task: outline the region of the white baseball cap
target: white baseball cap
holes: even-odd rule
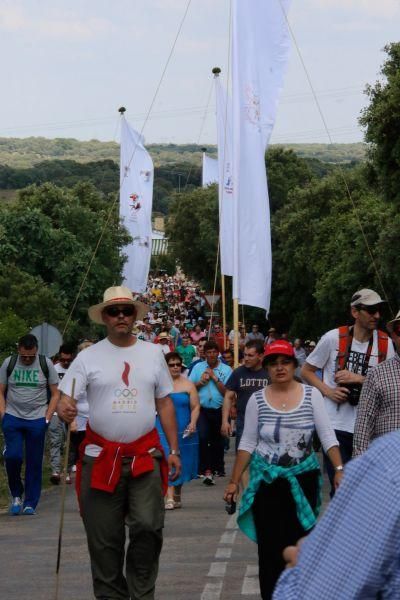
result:
[[[353,294],[350,305],[355,306],[359,305],[372,306],[382,304],[387,302],[381,298],[378,293],[373,290],[365,288],[360,290]]]

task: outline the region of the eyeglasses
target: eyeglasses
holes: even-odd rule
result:
[[[19,354],[19,357],[23,359],[32,359],[36,358],[36,353],[32,355],[29,355]]]
[[[382,312],[381,311],[381,307],[378,305],[368,306],[362,305],[357,306],[358,310],[362,310],[366,312],[371,315]]]
[[[132,306],[127,306],[121,307],[115,306],[112,306],[105,308],[104,312],[109,316],[114,318],[119,316],[121,314],[124,316],[129,317],[134,315],[135,313],[135,308]]]
[[[175,367],[179,367],[179,369],[182,365],[182,363],[168,363],[168,367],[170,368]]]

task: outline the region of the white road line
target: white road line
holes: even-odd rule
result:
[[[223,582],[221,581],[222,582],[211,583],[207,583],[204,588],[203,592],[201,596],[201,600],[219,600],[222,590]]]
[[[231,558],[232,552],[232,548],[227,547],[223,547],[221,548],[217,548],[216,555],[215,553],[215,558],[220,559],[227,559]]]
[[[244,595],[260,595],[260,591],[258,575],[258,565],[248,565],[247,567],[245,576],[243,582],[241,594]]]
[[[229,519],[226,526],[226,529],[238,529],[237,520],[237,515],[235,514],[233,514]]]
[[[232,545],[234,544],[237,533],[237,531],[235,530],[231,532],[229,531],[224,532],[221,536],[219,544],[228,544]]]
[[[206,583],[201,596],[201,600],[219,600],[222,592],[224,578],[226,573],[228,562],[211,562],[207,577],[221,578],[214,583]],[[237,522],[237,515],[235,514],[228,519],[226,526],[226,531],[221,536],[219,544],[220,545],[232,546],[234,544],[238,529]],[[232,554],[232,547],[220,547],[216,549],[215,558],[217,559],[230,559]]]
[[[227,566],[227,562],[212,562],[208,573],[207,576],[210,577],[219,577],[223,578],[225,575]]]

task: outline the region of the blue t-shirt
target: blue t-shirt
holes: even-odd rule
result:
[[[210,380],[208,384],[198,388],[198,392],[201,406],[205,408],[210,408],[217,409],[221,407],[223,403],[223,397],[214,381]],[[221,380],[225,384],[229,378],[233,370],[227,365],[219,361],[217,365],[213,370],[217,378]],[[189,377],[190,380],[195,383],[199,381],[202,375],[205,371],[209,367],[207,361],[201,361],[193,367]]]

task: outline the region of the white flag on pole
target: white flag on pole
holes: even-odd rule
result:
[[[141,293],[146,291],[147,282],[150,265],[152,241],[152,226],[151,221],[154,172],[152,159],[145,148],[143,137],[130,126],[123,116],[121,122],[120,180],[120,217],[133,239],[132,243],[125,247],[123,251],[127,254],[128,259],[124,266],[123,276],[125,285],[134,292]]]
[[[232,33],[233,133],[234,149],[233,162],[234,200],[234,263],[233,296],[242,304],[259,307],[269,311],[271,291],[271,272],[272,268],[269,206],[265,159],[265,153],[274,125],[279,94],[281,88],[290,45],[289,33],[284,14],[289,8],[290,0],[253,0],[249,2],[234,0],[232,15]]]
[[[202,169],[202,186],[203,188],[213,184],[218,183],[218,160],[207,156],[205,152],[203,152]]]
[[[233,184],[232,161],[232,102],[230,97],[223,88],[219,76],[215,76],[217,127],[218,154],[219,168],[219,204],[220,226],[220,239],[221,273],[225,275],[233,276]]]

